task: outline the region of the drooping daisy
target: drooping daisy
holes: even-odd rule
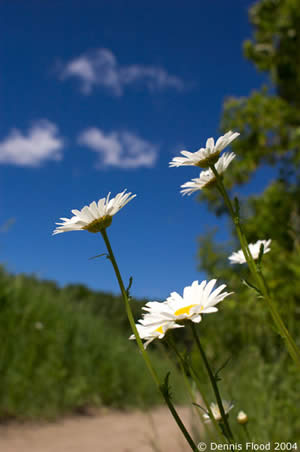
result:
[[[212,170],[209,167],[209,169],[201,172],[199,178],[195,178],[187,182],[180,187],[184,189],[180,191],[183,195],[187,194],[189,195],[196,191],[197,191],[212,185],[216,183],[216,178]],[[225,171],[229,165],[236,156],[233,152],[229,153],[224,153],[219,159],[215,165],[217,171],[220,175],[225,172]]]
[[[210,404],[210,407],[212,414],[214,418],[217,422],[221,422],[222,420],[222,418],[219,407],[216,403],[215,404],[214,402]],[[222,400],[222,403],[224,410],[226,416],[229,412],[234,406],[232,402],[229,402],[225,400]],[[209,413],[206,413],[202,415],[204,416],[205,422],[211,422],[211,419]]]
[[[206,168],[211,165],[216,163],[222,150],[232,142],[236,138],[240,135],[239,133],[230,131],[223,136],[219,137],[215,144],[214,138],[208,138],[206,142],[206,148],[201,148],[197,151],[193,153],[185,150],[181,151],[181,154],[185,157],[174,157],[170,163],[169,161],[169,167],[190,166],[196,166]]]
[[[201,315],[216,312],[219,310],[214,306],[232,293],[222,292],[226,285],[224,284],[213,290],[217,280],[213,278],[210,282],[202,281],[200,285],[198,281],[194,281],[191,286],[184,287],[183,297],[176,292],[172,292],[165,302],[161,303],[155,302],[148,302],[143,309],[148,312],[148,315],[151,315],[163,321],[177,321],[190,320],[196,323],[201,322]]]
[[[269,252],[270,250],[271,239],[267,240],[259,240],[255,243],[249,244],[249,249],[252,256],[255,261],[259,256],[260,248],[262,244],[264,248],[263,252],[264,254]],[[246,263],[246,260],[243,252],[242,249],[236,252],[235,252],[228,258],[232,264],[242,264]]]
[[[145,315],[143,319],[139,320],[140,321],[136,325],[140,338],[145,341],[144,346],[145,350],[151,342],[157,338],[162,339],[165,335],[168,330],[180,327],[182,326],[177,324],[173,321],[166,321],[154,316],[150,316]],[[128,339],[132,340],[136,339],[133,333]]]
[[[137,195],[129,193],[126,193],[126,188],[124,191],[116,195],[115,198],[110,199],[110,192],[106,198],[101,198],[97,204],[94,200],[89,206],[85,206],[80,210],[72,209],[74,216],[69,219],[67,218],[60,218],[63,222],[55,224],[60,225],[54,230],[53,235],[69,231],[86,230],[90,232],[96,233],[111,225],[112,217],[132,199]]]

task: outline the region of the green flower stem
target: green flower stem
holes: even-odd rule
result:
[[[214,165],[210,167],[214,174],[217,182],[217,186],[224,200],[234,223],[243,252],[251,273],[256,282],[257,286],[266,302],[274,322],[277,328],[279,333],[285,342],[290,355],[300,369],[300,350],[287,329],[278,311],[274,300],[270,297],[268,288],[265,280],[260,270],[256,264],[250,252],[247,240],[240,221],[239,213],[235,211],[225,188],[221,177],[217,171]]]
[[[178,360],[179,366],[184,379],[185,384],[188,392],[191,399],[192,403],[196,402],[191,385],[188,379],[186,369],[186,364],[180,353],[177,348],[173,339],[169,334],[166,338],[167,343],[171,350],[173,350]]]
[[[127,316],[132,330],[134,334],[140,351],[148,369],[158,389],[162,395],[171,413],[177,424],[191,448],[194,452],[198,452],[198,449],[185,427],[169,397],[163,389],[158,376],[143,345],[142,341],[139,335],[137,330],[127,294],[120,272],[111,247],[109,239],[107,234],[106,229],[100,231],[106,245],[110,260],[113,266],[119,285],[125,305]]]
[[[214,426],[217,433],[222,443],[224,440],[224,435],[223,431],[221,427],[215,419],[212,412],[209,404],[204,394],[205,393],[202,388],[201,382],[198,375],[192,365],[190,368],[191,375],[204,402],[208,413],[210,417],[211,421]],[[230,442],[225,435],[226,442],[230,443]],[[204,425],[206,426],[207,425],[204,421]]]
[[[210,167],[214,174],[217,182],[217,186],[223,198],[231,216],[234,224],[236,227],[237,232],[241,245],[244,255],[249,267],[254,271],[256,267],[249,249],[247,241],[240,222],[240,218],[238,212],[235,212],[229,197],[225,188],[221,177],[217,171],[214,165]]]
[[[199,450],[189,434],[186,429],[172,403],[169,397],[164,397],[165,401],[178,426],[182,432],[185,437],[191,448],[194,452],[198,452]]]
[[[225,435],[231,443],[233,439],[233,435],[228,421],[227,415],[225,413],[222,401],[216,380],[214,375],[211,369],[205,353],[203,348],[201,344],[194,325],[193,322],[190,322],[192,333],[200,353],[202,358],[210,380],[212,385],[213,390],[215,394],[217,402],[220,412],[224,426],[224,431]]]
[[[158,376],[150,361],[148,354],[144,348],[143,344],[137,330],[132,312],[126,291],[119,269],[116,261],[105,229],[101,230],[101,234],[105,242],[109,255],[109,257],[113,266],[119,285],[125,305],[127,316],[132,330],[134,334],[139,348],[141,352],[147,366],[157,386],[161,385],[160,384]]]
[[[224,438],[222,435],[222,430],[213,416],[210,406],[204,394],[205,393],[202,389],[201,384],[197,375],[192,365],[184,360],[177,348],[173,337],[169,335],[167,339],[167,343],[174,352],[178,359],[179,364],[186,383],[187,388],[193,403],[194,403],[199,411],[199,407],[195,400],[191,386],[186,375],[186,370],[187,366],[190,373],[204,402],[206,409],[209,414],[213,424],[222,441]],[[207,432],[207,424],[204,422],[204,426]],[[200,418],[203,424],[203,418],[201,415]]]
[[[253,441],[251,439],[247,425],[248,424],[243,424],[242,426],[245,432],[246,437],[249,442]]]

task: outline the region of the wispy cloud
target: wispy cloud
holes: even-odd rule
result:
[[[42,120],[33,124],[26,136],[16,129],[12,129],[9,135],[2,141],[0,141],[0,163],[12,164],[21,166],[34,167],[38,166],[47,160],[60,160],[62,157],[61,150],[64,145],[63,140],[58,135],[58,130],[56,125],[46,120]]]
[[[158,147],[147,141],[127,131],[116,131],[106,134],[101,130],[97,128],[89,128],[82,132],[78,139],[79,144],[86,146],[99,154],[99,161],[97,165],[99,168],[108,167],[116,167],[126,169],[142,167],[153,167],[156,161],[158,152]]]
[[[166,88],[172,88],[178,90],[182,90],[185,86],[183,81],[178,77],[170,74],[163,68],[157,66],[133,64],[135,65],[120,65],[115,56],[110,50],[102,48],[92,52],[83,54],[65,64],[61,71],[60,75],[61,79],[76,78],[80,80],[82,92],[89,95],[95,86],[100,86],[109,90],[115,95],[119,96],[122,95],[125,87],[130,85],[139,84],[144,86],[151,91],[162,90]]]

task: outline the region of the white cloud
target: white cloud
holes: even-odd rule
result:
[[[101,130],[97,128],[89,128],[81,133],[78,139],[79,144],[86,146],[98,153],[100,158],[99,167],[117,167],[125,169],[143,167],[153,167],[157,159],[158,147],[129,132],[125,131],[118,132],[116,131],[106,134]]]
[[[54,124],[46,120],[42,120],[35,123],[28,131],[27,136],[22,134],[19,130],[13,129],[10,133],[7,138],[0,142],[0,163],[12,164],[22,166],[34,167],[38,166],[47,160],[60,160],[62,157],[61,150],[64,144],[62,139],[58,135],[58,129]]]
[[[125,65],[121,66],[118,62],[114,54],[108,49],[99,49],[93,52],[84,54],[72,60],[66,64],[61,73],[61,78],[64,79],[75,77],[79,79],[81,83],[81,89],[85,94],[89,94],[96,85],[101,86],[109,90],[114,94],[118,96],[122,95],[125,87],[134,84],[141,84],[151,91],[160,90],[167,88],[173,88],[179,90],[184,89],[184,83],[178,76],[171,75],[161,67],[140,65],[136,64],[132,65]]]

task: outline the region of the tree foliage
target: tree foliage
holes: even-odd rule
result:
[[[249,13],[254,32],[252,40],[247,40],[244,44],[244,55],[254,63],[258,70],[266,72],[269,82],[261,90],[252,92],[248,97],[236,98],[232,97],[225,100],[221,126],[222,131],[235,130],[240,132],[240,137],[231,145],[238,157],[224,176],[226,186],[234,192],[237,186],[247,183],[257,169],[267,164],[278,168],[278,179],[272,182],[260,196],[249,197],[243,211],[247,219],[245,225],[250,241],[271,237],[275,240],[282,253],[292,253],[299,246],[300,230],[300,189],[299,185],[300,173],[300,54],[300,0],[261,0],[253,5]],[[222,201],[216,191],[208,190],[203,195],[211,208],[217,213],[225,213]],[[204,269],[206,264],[202,259]]]
[[[300,0],[260,0],[250,8],[249,16],[253,29],[252,39],[244,42],[244,56],[266,75],[266,83],[258,90],[251,92],[248,97],[229,97],[225,100],[220,127],[223,133],[231,130],[240,132],[241,136],[232,143],[232,149],[238,155],[224,175],[224,183],[233,196],[238,194],[239,186],[245,185],[258,170],[271,165],[277,175],[267,186],[263,192],[242,200],[241,215],[248,242],[252,243],[260,239],[272,239],[271,251],[263,256],[263,272],[284,322],[300,347],[299,323],[300,314],[300,83]],[[273,327],[266,307],[255,291],[243,284],[249,277],[247,265],[229,265],[228,255],[241,248],[232,226],[231,239],[224,243],[215,243],[213,230],[199,238],[199,256],[200,266],[209,276],[223,281],[236,294],[220,308],[220,313],[214,322],[203,322],[201,330],[212,359],[219,363],[222,356],[232,356],[235,384],[226,386],[231,398],[253,418],[249,426],[254,438],[270,437],[286,437],[299,438],[300,419],[295,411],[294,387],[297,382],[295,369],[284,348],[282,340]],[[226,215],[226,208],[217,190],[212,189],[203,191],[200,197],[218,215]],[[282,412],[283,406],[288,407],[288,421],[282,422],[273,413]],[[225,381],[230,377],[230,369],[226,371]]]
[[[260,239],[272,239],[271,252],[263,257],[263,267],[265,275],[278,303],[279,308],[285,320],[295,335],[299,336],[296,326],[300,314],[300,177],[300,0],[260,0],[250,8],[249,15],[253,30],[252,39],[244,42],[244,55],[261,71],[265,72],[267,83],[259,90],[253,92],[247,97],[238,98],[230,97],[225,100],[221,124],[222,133],[231,130],[240,132],[240,137],[232,143],[232,148],[238,156],[224,175],[225,184],[232,194],[236,194],[238,186],[246,184],[258,169],[268,165],[277,170],[277,176],[262,193],[243,200],[242,217],[248,241],[253,242]],[[238,322],[239,316],[246,316],[253,328],[252,332],[260,341],[261,349],[265,349],[266,334],[261,320],[266,321],[262,305],[257,299],[256,294],[240,283],[249,276],[247,269],[242,266],[230,266],[227,255],[240,248],[232,227],[232,239],[222,244],[214,244],[212,232],[201,237],[199,253],[201,270],[205,270],[211,277],[218,277],[228,284],[231,290],[237,291],[235,306],[231,313],[237,312],[235,319],[237,325],[235,335],[243,336],[241,325],[245,322]],[[201,201],[205,199],[211,209],[218,215],[226,214],[225,206],[217,191],[208,190],[201,195]]]
[[[279,169],[280,178],[289,186],[299,182],[300,138],[300,0],[261,0],[253,5],[249,13],[254,32],[252,40],[247,40],[244,44],[244,55],[261,71],[266,72],[268,83],[259,90],[254,91],[247,97],[236,98],[231,96],[225,100],[221,126],[222,131],[235,130],[240,132],[241,136],[232,145],[233,149],[240,158],[232,164],[231,170],[225,176],[226,184],[228,188],[246,183],[257,169],[265,164],[275,166]],[[210,192],[205,195],[210,207],[218,213],[224,212],[218,196],[215,192]]]

